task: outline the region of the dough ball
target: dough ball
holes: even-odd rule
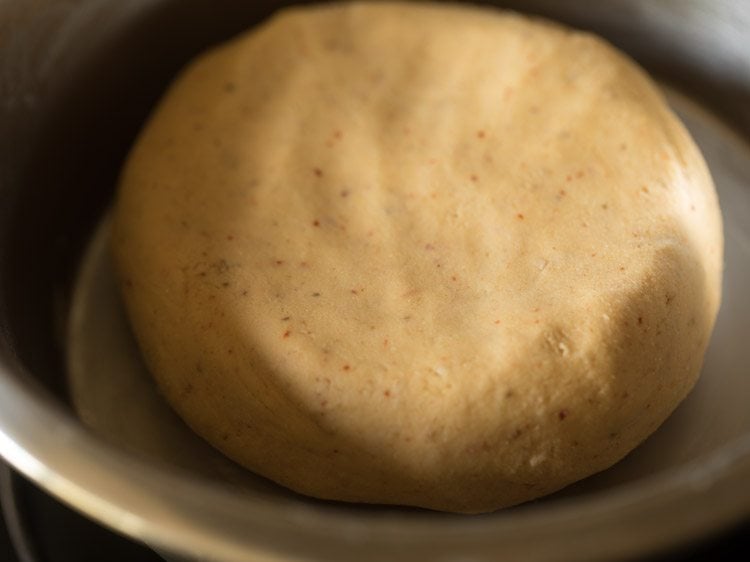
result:
[[[237,462],[300,493],[336,500],[411,505],[457,512],[484,512],[542,496],[614,464],[663,423],[696,382],[719,303],[722,262],[721,219],[712,182],[702,156],[653,83],[632,62],[597,37],[524,16],[478,7],[372,2],[285,9],[263,25],[201,56],[175,81],[142,133],[123,172],[115,213],[114,249],[131,322],[149,367],[168,401],[196,432]]]

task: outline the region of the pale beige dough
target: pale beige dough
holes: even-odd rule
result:
[[[699,152],[654,85],[634,64],[597,37],[526,17],[479,8],[377,2],[289,9],[256,29],[198,58],[176,81],[145,128],[125,167],[116,204],[114,247],[127,307],[146,361],[168,401],[196,432],[241,464],[303,494],[346,501],[404,504],[458,512],[489,511],[547,494],[616,463],[660,425],[695,384],[719,303],[722,262],[721,219],[711,179]]]

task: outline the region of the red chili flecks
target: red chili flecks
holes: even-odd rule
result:
[[[521,213],[519,213],[516,215],[519,220],[524,220],[524,215]]]
[[[317,167],[313,169],[313,172],[317,178],[318,176],[319,178],[323,176],[323,172],[319,167],[318,169]]]
[[[351,367],[349,364],[345,364],[342,366],[342,370],[344,371],[348,371],[352,368]]]
[[[317,219],[313,221],[312,224],[315,227],[319,227],[320,225],[319,219],[318,221]]]
[[[565,420],[568,416],[568,411],[564,409],[558,412],[558,419],[561,421]]]
[[[283,334],[282,338],[283,337],[285,339],[289,338],[291,334],[291,332],[290,330],[286,330]]]

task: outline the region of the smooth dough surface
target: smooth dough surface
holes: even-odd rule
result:
[[[239,463],[290,488],[317,497],[356,502],[404,504],[458,512],[485,512],[541,496],[614,464],[658,427],[695,384],[719,304],[722,263],[721,219],[711,179],[701,155],[652,82],[634,64],[598,38],[542,21],[488,9],[442,5],[372,2],[288,9],[254,30],[201,56],[182,73],[147,124],[124,170],[116,206],[114,248],[127,308],[146,361],[168,401],[195,431]]]

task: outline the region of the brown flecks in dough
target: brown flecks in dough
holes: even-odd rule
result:
[[[386,389],[383,393],[383,394],[386,398],[390,398],[391,396],[391,391],[388,389]]]
[[[486,132],[483,130],[479,130],[476,134],[477,138],[482,139],[486,138]]]
[[[245,297],[248,296],[248,290],[243,290],[241,294],[241,296]]]
[[[625,271],[626,268],[624,266],[620,266],[619,269],[620,272]]]
[[[229,438],[229,434],[225,432],[223,434],[222,432],[221,438],[223,441],[227,441]]]
[[[504,395],[506,399],[513,398],[515,395],[515,391],[511,389],[507,389],[509,390],[506,390],[505,395]]]
[[[234,235],[229,234],[231,235],[227,235],[226,239],[229,241],[233,241],[235,237],[234,236]]]
[[[497,319],[493,321],[495,325],[499,325],[501,324],[501,320]]]
[[[575,175],[576,179],[580,179],[580,178],[584,177],[585,173],[583,170],[578,170]]]
[[[517,439],[523,434],[523,430],[521,428],[517,428],[511,435],[511,439],[513,440]]]
[[[567,183],[568,182],[571,182],[573,180],[573,176],[570,174],[568,174],[565,179]]]
[[[193,392],[194,388],[192,384],[192,383],[189,382],[184,385],[182,390],[182,394],[186,396],[191,394]]]
[[[568,416],[569,414],[567,410],[565,409],[563,409],[558,412],[557,416],[560,421],[564,421]]]
[[[567,194],[566,190],[562,189],[560,189],[558,193],[558,194],[561,198],[566,196]]]
[[[434,245],[430,243],[426,243],[428,244],[425,244],[424,249],[428,251],[431,251],[435,249]]]
[[[231,285],[230,284],[228,281],[224,281],[222,284],[222,287],[227,288]]]
[[[674,300],[675,295],[670,293],[667,293],[665,296],[665,304],[668,305]]]
[[[203,369],[202,364],[198,363],[197,363],[195,368],[197,373],[203,373]]]
[[[228,348],[227,350],[227,354],[231,355],[232,353],[233,355],[233,348]]]
[[[384,349],[388,348],[389,344],[389,341],[386,337],[383,341],[383,347]]]
[[[644,194],[648,194],[650,193],[648,187],[644,185],[641,188],[641,192],[646,193]]]
[[[619,435],[619,433],[617,432],[610,432],[609,434],[609,438],[612,439],[616,439]]]
[[[451,278],[452,281],[456,282],[458,281],[458,277],[456,275],[452,275]]]
[[[275,265],[278,266],[284,265],[284,260],[275,260]]]
[[[345,371],[349,371],[351,370],[351,366],[349,364],[345,364],[342,366],[342,370]]]
[[[125,287],[129,289],[133,287],[133,282],[131,278],[126,278],[124,281],[124,283]]]
[[[520,213],[517,213],[516,217],[520,220],[524,220],[524,214]]]
[[[643,324],[643,317],[641,316],[640,315],[637,319],[638,324],[641,325]]]
[[[609,207],[607,203],[603,203],[605,204],[601,204],[601,209],[606,210],[608,210]]]
[[[314,292],[310,295],[313,297],[317,297],[316,298],[321,296],[322,295],[318,292]]]
[[[323,175],[323,170],[317,167],[315,168],[313,168],[313,172],[316,177],[321,178]]]
[[[350,194],[350,190],[346,189],[342,189],[339,194],[341,198],[347,198]]]
[[[281,319],[283,321],[288,321],[292,318],[290,316],[286,316]]]
[[[290,337],[292,332],[289,330],[287,330],[283,333],[282,337],[285,339],[289,338]]]
[[[626,143],[622,143],[619,145],[619,149],[622,151],[626,151],[628,147]]]
[[[470,176],[470,180],[475,183],[476,183],[480,180],[479,179],[478,175],[474,174],[471,174]]]
[[[327,406],[328,402],[327,400],[323,400],[320,402],[320,406],[324,408]]]
[[[236,89],[236,85],[232,82],[231,81],[225,83],[223,88],[225,92],[230,93],[235,91]]]
[[[312,225],[315,227],[320,227],[320,221],[316,219],[314,221],[313,219]]]

